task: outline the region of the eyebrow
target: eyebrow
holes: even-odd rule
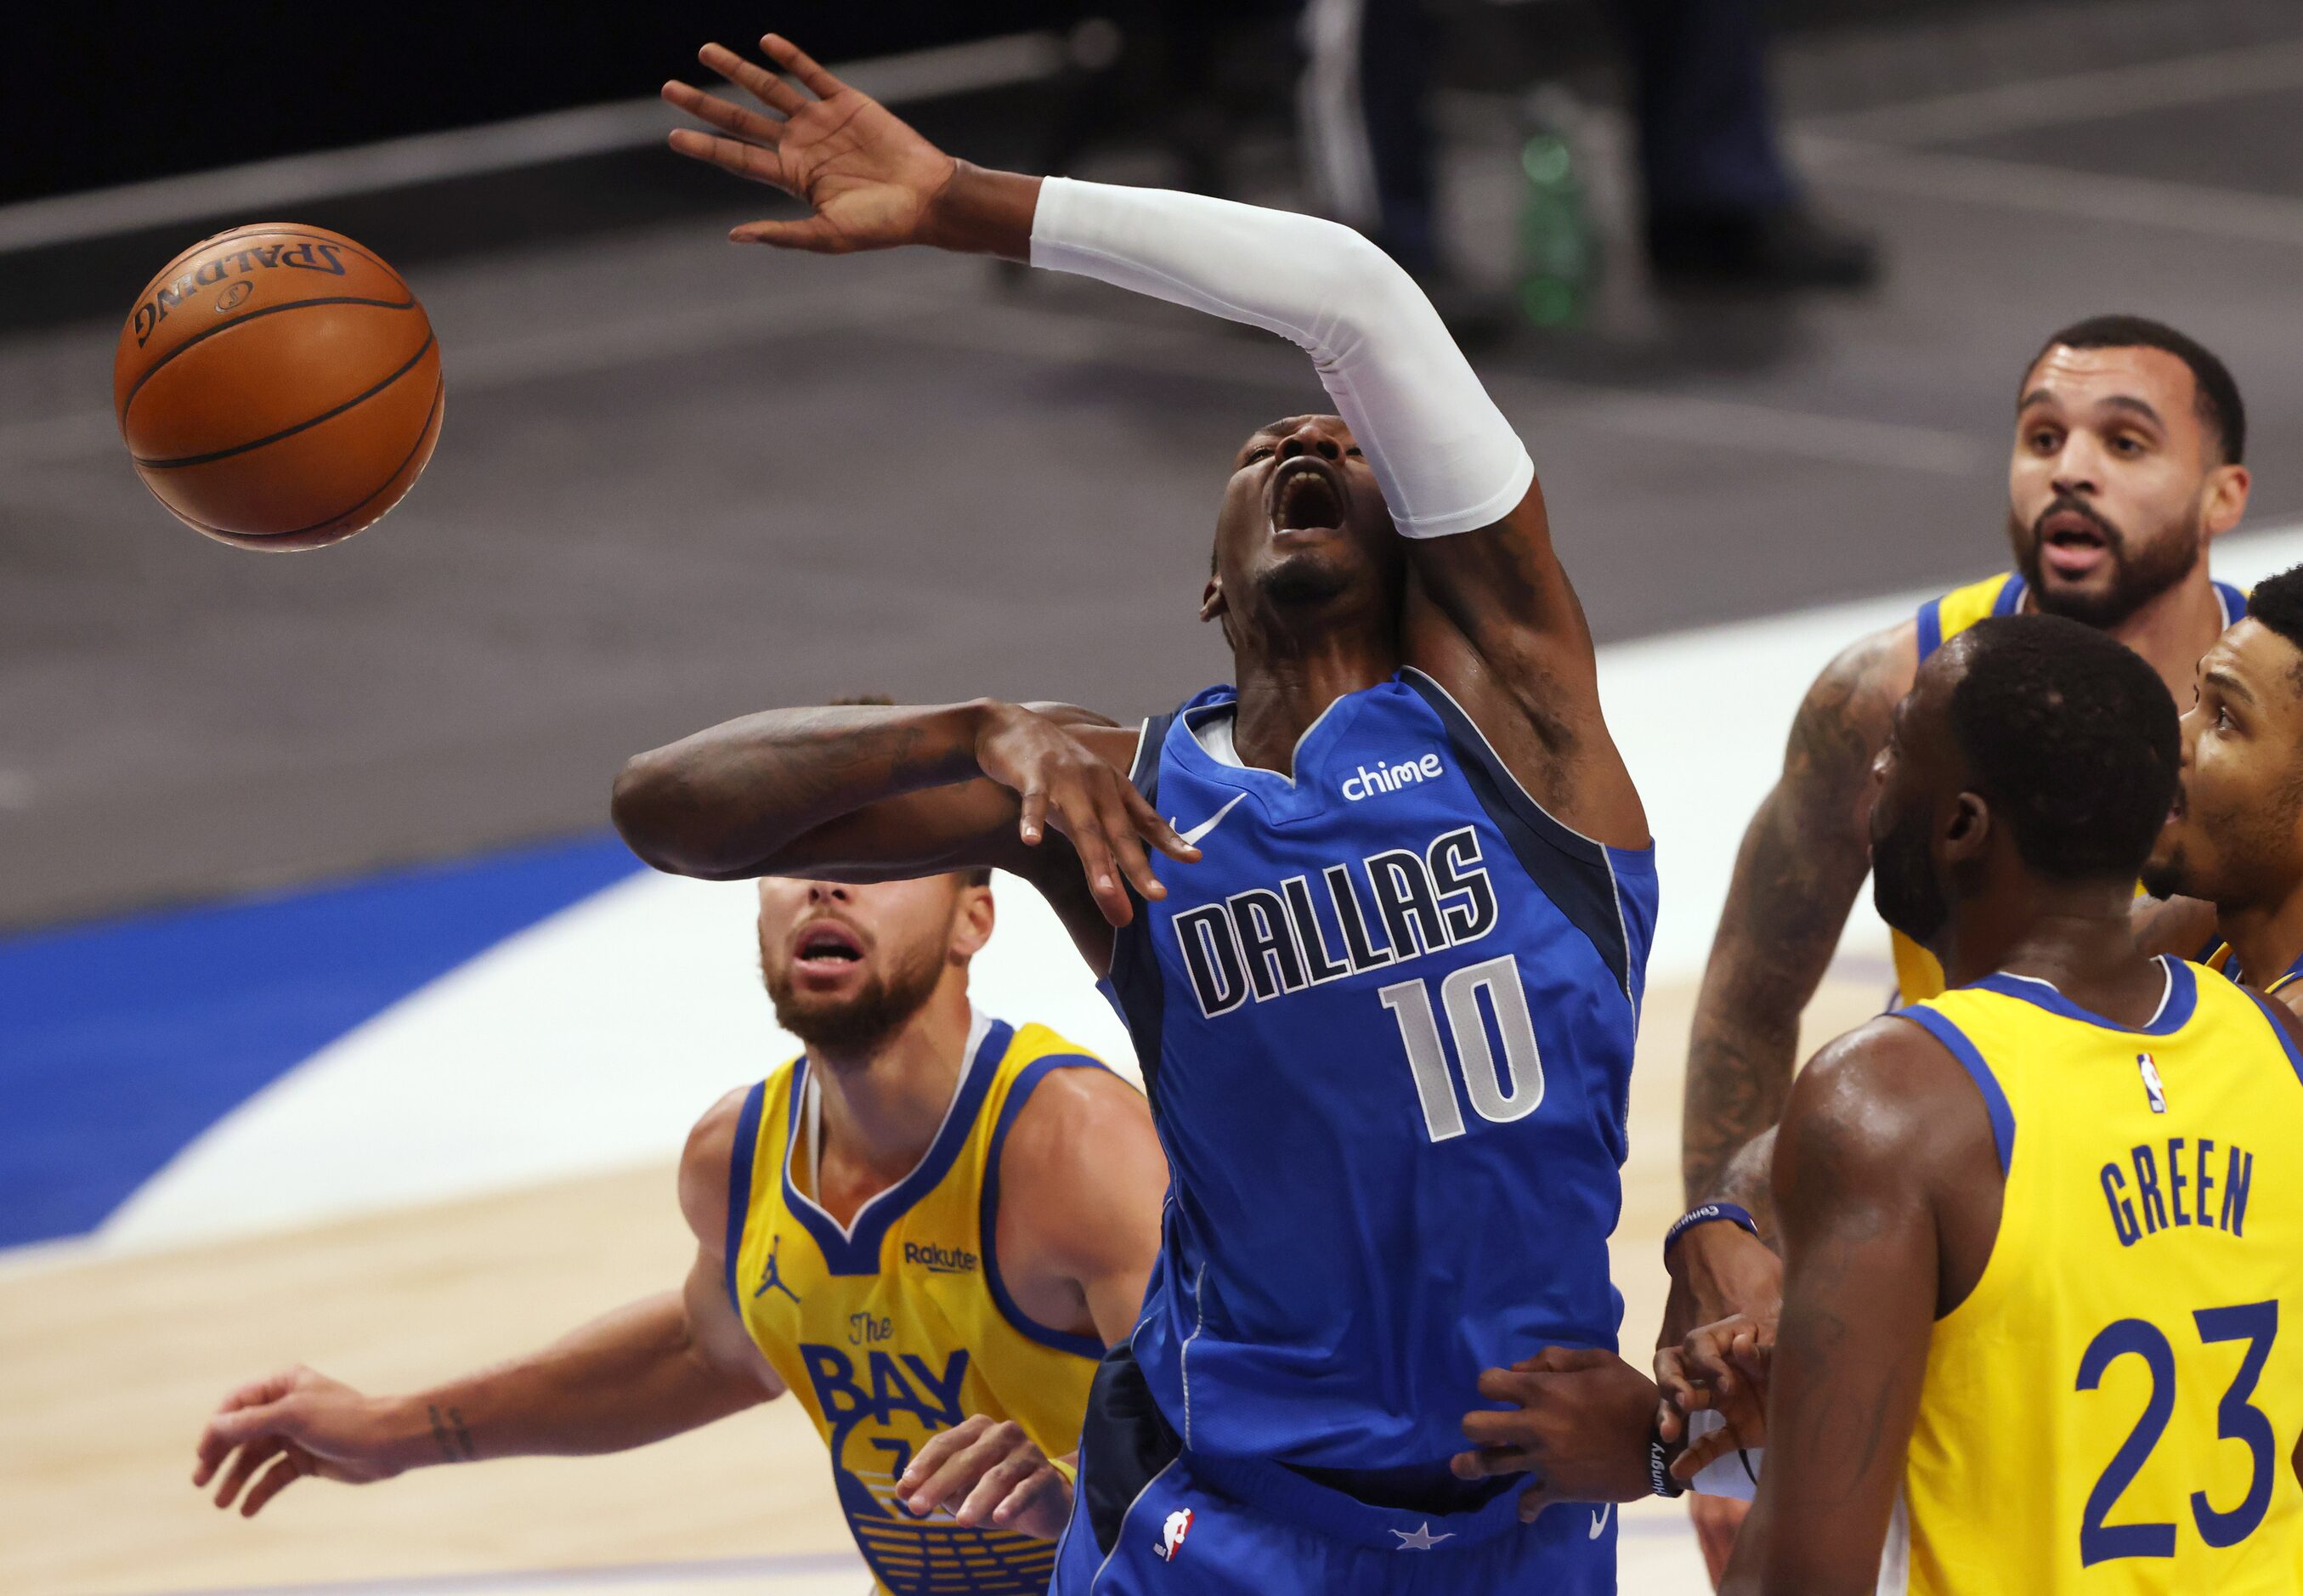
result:
[[[2256,695],[2239,679],[2222,667],[2207,671],[2204,675],[2203,681],[2214,686],[2228,697],[2239,699],[2251,705],[2258,703]]]
[[[2164,429],[2164,420],[2155,408],[2142,399],[2129,395],[2113,395],[2097,401],[2097,406],[2133,413]],[[2024,395],[2019,402],[2019,414],[2039,405],[2059,403],[2056,395],[2047,388],[2037,388]]]

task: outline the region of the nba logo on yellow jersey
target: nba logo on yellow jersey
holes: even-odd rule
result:
[[[2137,1054],[2137,1062],[2150,1109],[2155,1114],[2164,1115],[2168,1109],[2163,1083],[2155,1060],[2149,1052]]]

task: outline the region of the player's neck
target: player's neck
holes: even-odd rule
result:
[[[2216,933],[2231,946],[2243,977],[2251,984],[2265,988],[2280,978],[2303,954],[2303,882],[2299,882],[2282,901],[2217,912]]]
[[[1368,646],[1363,638],[1336,639],[1283,654],[1239,659],[1234,747],[1244,764],[1292,776],[1296,744],[1303,735],[1338,697],[1378,685],[1396,674],[1399,663],[1395,652]]]
[[[2207,556],[2204,551],[2191,574],[2151,600],[2110,630],[2110,634],[2146,659],[2157,671],[2179,706],[2190,702],[2198,662],[2224,629],[2221,601],[2212,581]]]
[[[943,982],[921,1011],[877,1049],[860,1059],[829,1059],[810,1049],[810,1073],[820,1092],[821,1124],[816,1200],[843,1223],[864,1201],[901,1180],[926,1153],[945,1119],[965,1063],[973,1015],[963,975]]]
[[[2159,1001],[2161,978],[2135,944],[2129,898],[2115,885],[2047,883],[2012,879],[1972,901],[1956,906],[1940,952],[1949,987],[1962,986],[2000,972],[2046,982],[2075,1003],[2122,1023],[2141,1024]]]

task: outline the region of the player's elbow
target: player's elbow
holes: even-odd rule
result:
[[[671,874],[715,879],[738,874],[709,829],[697,823],[701,809],[693,773],[677,746],[652,750],[628,758],[616,777],[611,795],[611,821],[637,857],[657,870]]]
[[[1320,221],[1317,256],[1326,280],[1321,296],[1327,309],[1328,343],[1356,342],[1373,333],[1385,333],[1406,324],[1409,317],[1426,317],[1438,320],[1424,293],[1406,270],[1365,235],[1338,223]]]

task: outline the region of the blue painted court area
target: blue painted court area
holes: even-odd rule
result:
[[[209,1125],[331,1042],[508,936],[633,873],[639,866],[617,839],[595,837],[407,870],[325,887],[0,940],[0,1246],[72,1236],[91,1229]]]

